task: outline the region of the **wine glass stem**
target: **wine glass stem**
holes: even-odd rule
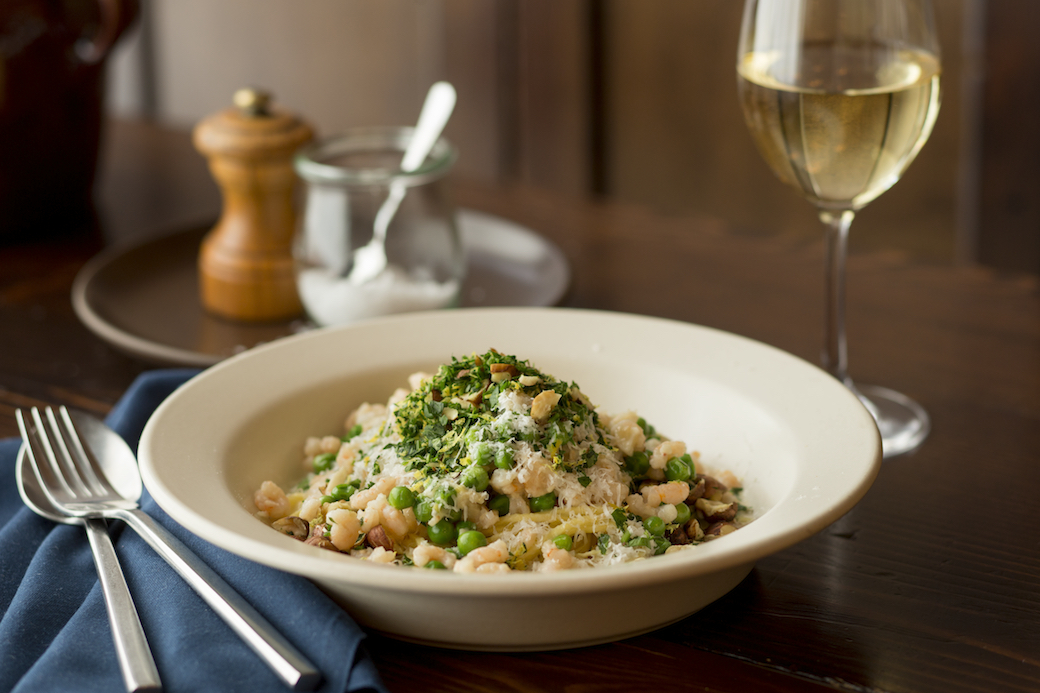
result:
[[[849,387],[854,387],[847,371],[847,353],[845,327],[845,269],[848,231],[854,217],[853,210],[836,211],[821,210],[819,215],[826,227],[825,253],[825,280],[826,284],[825,303],[825,338],[823,354],[823,366],[831,374]]]

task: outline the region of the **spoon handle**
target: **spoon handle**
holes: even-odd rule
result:
[[[85,526],[97,570],[102,591],[111,626],[118,662],[128,692],[161,691],[161,681],[137,612],[120,566],[104,520],[98,519],[86,519]]]
[[[292,690],[299,691],[313,690],[321,680],[321,674],[311,663],[238,593],[176,537],[139,509],[115,509],[106,512],[106,516],[121,519],[144,539],[199,595]]]
[[[402,160],[401,169],[406,172],[414,171],[423,163],[445,127],[455,106],[457,96],[454,88],[449,82],[436,82],[430,89],[425,100],[412,138]]]

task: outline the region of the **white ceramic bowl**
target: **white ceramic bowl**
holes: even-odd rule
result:
[[[880,438],[870,415],[847,389],[820,369],[782,351],[739,336],[679,322],[621,314],[561,309],[461,309],[399,316],[287,338],[219,363],[188,382],[161,405],[145,427],[138,452],[145,484],[159,505],[186,528],[234,554],[312,579],[364,626],[414,641],[459,648],[517,650],[562,648],[615,640],[657,628],[698,611],[736,586],[760,559],[810,536],[845,514],[866,492],[880,467]],[[362,401],[382,402],[416,370],[430,370],[454,356],[490,349],[517,355],[562,380],[575,381],[602,411],[617,413],[634,408],[666,435],[688,442],[707,466],[732,470],[744,480],[744,502],[754,508],[758,519],[739,531],[691,550],[604,569],[498,575],[466,575],[372,564],[309,546],[274,531],[253,516],[252,493],[266,478],[288,487],[301,478],[300,447],[306,436],[339,433],[346,415]]]

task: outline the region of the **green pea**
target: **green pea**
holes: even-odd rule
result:
[[[345,483],[336,486],[329,495],[332,501],[342,501],[349,500],[357,490],[357,486]]]
[[[324,453],[315,456],[312,462],[312,467],[314,472],[322,472],[327,471],[333,467],[335,463],[336,457],[333,453]]]
[[[460,521],[456,523],[457,532],[461,533],[465,530],[472,530],[476,529],[475,523],[470,521]]]
[[[487,545],[487,540],[483,533],[476,530],[468,530],[463,532],[459,535],[457,544],[459,551],[462,555],[466,555],[473,550]]]
[[[656,433],[656,429],[652,425],[648,424],[644,418],[640,417],[637,419],[637,423],[643,431],[647,438],[653,437]]]
[[[684,481],[690,478],[691,474],[690,466],[682,459],[678,457],[673,457],[667,461],[665,469],[665,475],[668,481]]]
[[[494,464],[497,468],[504,469],[511,469],[513,465],[514,455],[513,448],[506,446],[504,446],[496,452]]]
[[[556,495],[553,491],[540,496],[530,498],[529,501],[530,508],[532,512],[541,512],[550,510],[555,506],[556,500]]]
[[[462,476],[461,480],[464,485],[473,489],[479,492],[484,491],[487,487],[489,482],[489,478],[486,470],[478,464],[474,463],[467,467]]]
[[[677,513],[675,523],[681,526],[686,524],[691,519],[691,511],[688,505],[684,502],[681,502],[675,505]]]
[[[455,490],[452,488],[445,487],[440,489],[436,496],[436,501],[440,504],[441,508],[442,514],[453,521],[458,520],[461,516],[461,511],[454,508],[455,496]]]
[[[350,440],[356,437],[361,434],[362,430],[362,426],[359,424],[355,424],[347,433],[342,439],[345,442]]]
[[[407,486],[396,486],[390,492],[387,498],[388,503],[393,507],[397,509],[405,509],[411,507],[415,504],[415,499],[414,494]]]
[[[691,455],[688,453],[686,453],[681,456],[682,460],[687,463],[691,471],[691,476],[694,476],[696,473],[696,466],[693,460]]]
[[[646,452],[638,451],[625,459],[625,466],[631,476],[636,477],[644,476],[648,471],[650,466],[649,461],[649,457]]]
[[[491,446],[485,442],[478,442],[471,449],[471,453],[474,463],[482,467],[491,464],[493,460],[493,450]]]
[[[428,569],[434,569],[443,570],[447,567],[441,562],[437,560],[430,560],[422,567]]]
[[[438,545],[444,546],[454,544],[457,534],[455,525],[449,519],[442,519],[435,523],[428,525],[427,529],[430,541]]]
[[[564,550],[569,551],[573,548],[573,541],[570,535],[564,534],[559,534],[552,540],[556,547]]]
[[[420,523],[428,524],[432,518],[433,514],[433,508],[431,502],[428,500],[424,499],[415,504],[414,511],[416,518]]]
[[[643,521],[644,527],[648,533],[654,536],[663,536],[665,529],[665,524],[663,520],[656,516],[650,516]]]
[[[509,513],[510,503],[509,497],[505,495],[498,495],[490,499],[487,504],[488,508],[497,512],[501,518]]]

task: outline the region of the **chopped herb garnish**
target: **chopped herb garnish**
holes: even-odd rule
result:
[[[453,357],[452,362],[441,366],[436,374],[396,405],[394,418],[402,441],[394,447],[408,470],[435,468],[450,475],[470,461],[469,443],[481,440],[497,443],[507,443],[515,439],[530,442],[535,450],[543,452],[556,468],[566,471],[576,471],[595,463],[598,457],[589,442],[577,440],[581,436],[593,435],[600,438],[595,425],[598,419],[594,410],[575,385],[562,382],[530,366],[528,362],[492,350],[484,354],[461,358]],[[560,398],[544,422],[539,423],[536,430],[515,431],[499,422],[502,393],[516,391],[534,397],[547,389],[559,394]],[[575,423],[590,420],[594,423],[590,430],[578,432]]]

